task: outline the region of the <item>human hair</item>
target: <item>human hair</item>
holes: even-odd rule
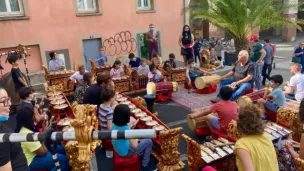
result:
[[[130,117],[131,113],[129,108],[128,105],[122,104],[120,104],[116,106],[113,113],[113,123],[117,126],[126,126],[130,121]]]
[[[52,61],[55,57],[55,54],[57,54],[53,51],[49,53],[50,58]]]
[[[130,58],[128,59],[133,59],[135,57],[134,53],[130,53],[128,57]]]
[[[253,104],[249,104],[240,108],[237,123],[237,129],[240,134],[245,135],[252,135],[263,134],[265,126],[265,121],[261,120],[261,110],[258,108]]]
[[[155,69],[155,65],[153,64],[152,63],[149,67],[149,68],[151,72]]]
[[[78,67],[78,71],[82,70],[80,69],[85,69],[85,66],[83,65],[79,65]]]
[[[283,78],[282,75],[272,75],[270,78],[270,80],[274,82],[274,83],[278,83],[280,86],[283,82]]]
[[[169,56],[169,58],[175,58],[175,54],[174,53],[170,53]]]
[[[111,88],[106,88],[105,90],[104,88],[100,95],[100,97],[103,102],[107,102],[112,98],[115,96],[115,91]]]
[[[269,39],[265,39],[263,40],[267,43],[269,43]]]
[[[83,79],[84,84],[89,85],[91,84],[91,79],[93,78],[93,74],[90,72],[86,72],[85,74],[84,72]]]
[[[154,52],[153,57],[154,58],[158,57],[157,56]]]
[[[30,94],[31,94],[35,91],[31,88],[29,87],[22,87],[19,91],[19,95],[20,99],[24,100],[28,98]]]
[[[214,47],[210,47],[209,49],[209,53],[213,48],[214,50]]]
[[[101,85],[103,83],[108,84],[108,83],[112,78],[108,72],[101,72],[103,73],[98,73],[97,76],[96,81],[98,85]]]
[[[182,33],[182,36],[185,37],[192,38],[191,30],[189,25],[184,25]],[[186,26],[187,27],[190,29],[187,31],[185,31]]]
[[[220,96],[223,100],[227,101],[232,97],[233,93],[233,89],[229,86],[223,86],[220,90],[219,94]]]
[[[241,50],[238,55],[242,57],[245,57],[247,60],[249,57],[248,51],[244,50]]]
[[[304,123],[304,99],[302,99],[300,104],[299,109],[298,116],[300,123]]]
[[[146,62],[146,59],[142,58],[141,60],[140,58],[140,63],[141,65]]]
[[[116,60],[113,65],[112,68],[115,68],[115,66],[121,64],[121,61],[120,60]]]
[[[15,53],[13,54],[9,53],[7,59],[7,61],[11,64],[15,63],[16,61],[20,59],[20,55]]]
[[[296,72],[300,72],[302,69],[302,65],[300,63],[294,62],[292,64],[291,62],[291,67],[293,67]]]
[[[188,60],[187,63],[190,64],[194,62],[194,59],[192,58]]]

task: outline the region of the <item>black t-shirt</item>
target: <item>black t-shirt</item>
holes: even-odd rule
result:
[[[0,166],[4,166],[6,164],[10,161],[12,166],[12,170],[15,171],[29,171],[28,164],[27,166],[27,161],[24,154],[20,143],[12,143],[6,142],[0,144]],[[10,128],[3,124],[1,124],[0,127],[0,133],[14,133]]]
[[[243,79],[249,75],[253,75],[254,77],[255,70],[254,72],[254,67],[252,63],[248,61],[245,65],[242,66],[239,61],[237,61],[234,66],[232,70],[233,72],[234,70],[234,74],[233,77],[234,81],[238,81]],[[253,79],[250,81],[248,82],[253,82]]]
[[[18,90],[23,87],[25,86],[20,82],[18,78],[22,78],[21,72],[19,68],[13,68],[11,69],[12,79],[13,80],[15,87],[15,89]]]
[[[100,85],[96,84],[93,84],[88,87],[90,88],[87,88],[84,94],[83,103],[84,104],[88,104],[97,105],[99,107],[102,102],[100,96],[102,91],[102,87]]]

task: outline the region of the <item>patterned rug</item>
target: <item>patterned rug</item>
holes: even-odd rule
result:
[[[217,94],[215,91],[215,93],[207,94],[200,94],[194,93],[194,92],[189,94],[187,89],[185,89],[183,85],[180,85],[179,88],[178,92],[172,94],[172,101],[173,101],[186,108],[189,110],[195,111],[200,109],[201,108],[211,105],[211,104],[210,100],[215,98]]]

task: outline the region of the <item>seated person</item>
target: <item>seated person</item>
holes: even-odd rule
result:
[[[85,72],[89,72],[85,69],[85,66],[84,65],[80,65],[79,67],[78,65],[78,71],[76,72],[71,76],[70,76],[69,80],[74,81],[77,83],[79,83],[79,84],[83,82],[83,76]]]
[[[105,66],[106,62],[107,62],[108,58],[105,52],[105,48],[103,47],[102,47],[99,49],[99,53],[95,58],[94,62],[98,62],[98,66]]]
[[[110,76],[113,78],[117,78],[121,77],[124,73],[123,66],[122,68],[121,62],[120,60],[116,60],[114,63],[110,72]]]
[[[148,74],[148,78],[150,82],[159,82],[164,81],[164,78],[159,70],[157,69],[156,68],[154,64],[152,64],[149,66],[150,72]]]
[[[155,54],[153,55],[152,64],[154,64],[157,69],[158,69],[158,68],[162,63],[162,57],[159,56]]]
[[[142,169],[140,170],[147,170],[147,167],[150,160],[150,157],[152,149],[153,143],[151,139],[140,139],[142,140],[134,139],[113,139],[112,142],[113,147],[116,152],[117,152],[119,156],[126,157],[130,157],[136,155],[141,155],[141,159],[142,159],[141,163]],[[119,103],[114,110],[113,119],[112,130],[129,130],[135,127],[137,122],[134,123],[134,125],[128,126],[128,124],[130,120],[131,113],[129,108],[128,105],[120,104]]]
[[[94,74],[90,72],[87,72],[83,74],[83,81],[76,89],[74,93],[74,97],[75,101],[79,104],[83,104],[83,102],[84,94],[87,88],[89,88],[90,85],[94,83],[95,79]]]
[[[65,66],[64,61],[60,58],[58,58],[58,54],[55,52],[50,52],[49,54],[51,61],[50,59],[49,66],[49,70],[50,72],[63,71],[65,70]]]
[[[168,68],[168,64],[170,64],[171,68],[176,68],[175,57],[174,53],[170,53],[169,56],[169,60],[166,60],[164,64],[164,70],[167,71],[169,70],[166,68]]]
[[[112,105],[115,100],[115,92],[114,90],[110,88],[105,88],[107,89],[103,89],[103,90],[100,97],[103,103],[100,106],[98,112],[98,117],[99,123],[101,130],[111,130],[112,126],[113,114],[113,109],[117,106],[113,106],[112,108]]]
[[[35,123],[40,121],[39,117],[36,117],[37,113],[37,109],[31,104],[32,92],[31,88],[22,88],[19,93],[22,102],[20,105],[19,111],[17,115],[17,119],[16,132],[23,133],[33,133],[38,132]],[[29,166],[31,170],[39,170],[43,169],[55,171],[57,170],[53,160],[52,155],[48,150],[44,144],[38,141],[34,142],[21,142],[21,146],[26,157]],[[67,157],[66,157],[64,148],[61,146],[57,146],[57,158],[59,161],[61,168],[61,170],[65,171],[69,171],[70,169],[69,163]],[[46,120],[46,126],[42,129],[47,130],[49,126]]]
[[[193,83],[197,77],[202,76],[209,74],[210,73],[205,72],[200,68],[195,65],[194,59],[190,59],[186,62],[188,63],[186,71],[186,75],[188,86],[191,86],[192,85],[192,81]]]
[[[141,66],[140,65],[140,58],[139,57],[135,57],[134,53],[130,53],[129,56],[129,61],[130,59],[129,64],[131,67],[132,68]]]
[[[216,55],[214,47],[210,47],[212,48],[209,48],[210,56],[210,62],[213,63],[216,61],[218,61],[217,54]]]
[[[292,63],[290,69],[291,72],[293,76],[291,78],[289,84],[288,82],[288,86],[285,87],[285,91],[284,91],[286,98],[293,100],[295,100],[299,102],[304,98],[304,74],[301,73],[302,65],[298,63]]]
[[[230,100],[233,101],[237,100],[240,96],[241,96],[248,90],[252,88],[253,88],[253,82],[254,68],[253,64],[248,60],[249,55],[247,51],[243,50],[239,52],[238,56],[238,60],[235,64],[232,70],[221,78],[220,88],[224,86],[229,84],[236,89],[233,94]],[[220,101],[220,95],[218,94],[216,99],[210,101],[213,103]],[[226,79],[230,77],[231,77],[232,75],[233,79]]]
[[[210,127],[210,129],[212,133],[214,128],[221,131],[222,132],[226,132],[226,131],[231,120],[237,120],[238,118],[238,106],[236,102],[230,101],[231,95],[232,97],[233,92],[232,88],[228,86],[225,86],[221,88],[219,93],[222,98],[222,100],[214,104],[203,109],[199,112],[192,114],[189,115],[189,118],[194,119],[203,116],[205,121],[207,122],[209,129]]]
[[[146,62],[146,59],[141,58],[143,59],[140,60],[140,64],[141,64],[138,68],[138,73],[141,74],[148,74],[150,71],[149,67]]]
[[[273,89],[271,93],[266,97],[267,99],[268,100],[263,99],[259,99],[257,102],[260,107],[260,108],[269,110],[269,111],[273,112],[277,112],[277,111],[281,106],[285,106],[286,102],[285,96],[280,86],[283,82],[283,77],[280,75],[274,75],[270,77],[270,81],[272,81],[266,86],[271,86]],[[263,109],[262,111],[265,113]]]

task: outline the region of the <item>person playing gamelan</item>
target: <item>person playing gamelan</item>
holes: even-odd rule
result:
[[[189,88],[190,86],[190,88],[194,87],[194,82],[196,78],[201,76],[208,75],[209,73],[204,71],[200,68],[195,65],[194,59],[190,59],[187,61],[188,65],[186,71],[186,80]]]
[[[233,92],[232,88],[228,86],[225,86],[220,89],[220,94],[222,98],[222,100],[212,105],[202,109],[200,112],[192,114],[189,115],[189,118],[194,119],[199,117],[203,117],[211,131],[212,133],[214,128],[215,129],[222,131],[220,132],[225,132],[228,128],[229,122],[232,120],[237,120],[238,116],[238,106],[236,102],[228,100],[232,97]]]
[[[236,100],[241,96],[248,90],[252,88],[253,88],[253,79],[254,73],[255,73],[253,64],[248,60],[249,56],[248,52],[245,50],[243,50],[239,52],[238,56],[238,60],[234,65],[233,70],[228,73],[221,78],[220,88],[224,86],[229,84],[233,87],[235,87],[235,91],[230,99],[231,101],[235,101]],[[216,99],[211,100],[212,103],[217,103],[220,99],[220,94],[218,94]],[[231,77],[234,77],[231,79],[227,79]]]
[[[164,78],[159,70],[157,69],[156,68],[154,64],[152,64],[149,66],[150,72],[148,74],[149,81],[152,82],[160,82],[164,81]]]

